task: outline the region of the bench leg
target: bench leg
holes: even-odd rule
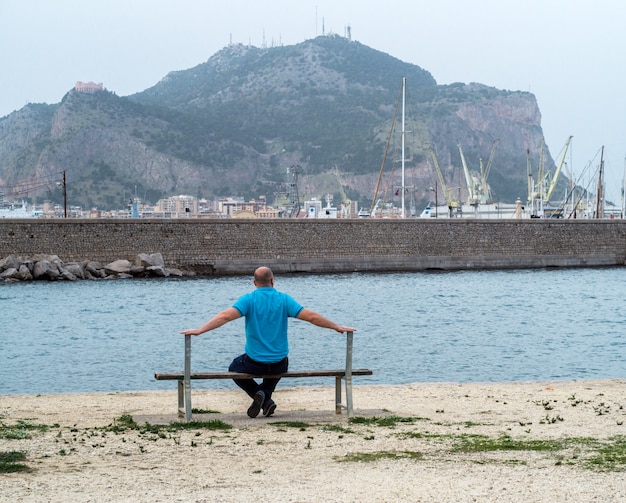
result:
[[[353,348],[353,332],[347,332],[346,357],[346,372],[345,376],[346,396],[347,414],[349,418],[353,413],[352,390],[352,370]]]
[[[184,383],[181,379],[177,381],[178,397],[178,417],[182,418],[185,414],[184,388]]]
[[[336,376],[335,391],[336,414],[341,414],[343,409],[345,408],[347,412],[347,416],[350,417],[353,413],[352,388],[352,384],[351,375],[347,375],[349,376],[345,376],[346,398],[346,405],[342,405],[342,381],[343,377],[339,376]]]
[[[348,417],[352,416],[353,412],[352,389],[352,380],[351,375],[346,375],[345,381],[346,391],[346,408]]]
[[[340,376],[335,376],[336,382],[335,384],[336,386],[335,392],[336,398],[335,397],[336,409],[336,414],[341,414],[343,406],[342,403],[342,385],[341,380],[342,382],[342,377]]]
[[[352,388],[352,367],[353,345],[353,332],[347,332],[346,357],[345,378],[346,396],[346,403],[345,407],[342,403],[342,397],[341,384],[342,376],[336,376],[336,414],[341,414],[342,409],[345,408],[347,412],[347,416],[350,417],[353,413]]]
[[[185,418],[186,422],[191,421],[192,417],[191,392],[190,380],[191,366],[191,335],[185,335],[185,349],[184,372],[184,396]]]

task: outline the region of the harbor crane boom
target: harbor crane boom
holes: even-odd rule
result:
[[[335,165],[335,174],[338,182],[340,194],[342,199],[341,203],[342,215],[344,218],[349,216],[351,201],[347,196],[345,191],[339,170],[338,165]]]
[[[468,168],[464,154],[462,148],[460,144],[457,145],[459,151],[462,163],[467,186],[468,192],[468,204],[473,206],[477,206],[480,202],[479,189],[478,185],[475,181],[470,172]]]
[[[467,187],[468,191],[468,202],[470,205],[474,203],[475,198],[474,197],[473,184],[471,176],[464,156],[463,151],[460,144],[457,145],[460,155],[461,159]]]
[[[492,165],[495,152],[497,146],[499,142],[499,138],[493,141],[492,146],[486,167],[483,172],[481,162],[481,175],[482,185],[484,193],[486,200],[485,202],[489,202],[491,199],[491,195],[489,186],[487,181],[490,170]]]
[[[452,216],[452,210],[458,206],[458,203],[452,198],[451,193],[447,188],[434,150],[431,146],[430,152],[436,172],[438,176],[439,182],[442,188],[443,193],[450,212],[450,216]]]
[[[557,165],[555,172],[548,189],[545,196],[545,200],[549,201],[552,194],[556,186],[558,178],[563,166],[568,148],[570,143],[573,136],[569,136],[562,151],[562,154]]]
[[[483,165],[482,157],[479,162],[480,173],[470,171],[467,164],[461,144],[457,144],[460,155],[468,191],[468,204],[472,206],[476,207],[482,203],[488,203],[491,199],[490,189],[487,180],[491,168],[496,147],[500,139],[495,139],[492,145],[486,168]]]

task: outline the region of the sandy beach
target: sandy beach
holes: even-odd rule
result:
[[[334,387],[288,387],[282,382],[274,396],[278,406],[275,416],[250,419],[245,413],[250,401],[239,389],[193,391],[194,423],[190,428],[180,428],[174,382],[172,391],[23,396],[0,395],[0,454],[20,453],[24,458],[7,466],[21,465],[22,470],[0,472],[0,501],[23,502],[334,502],[553,502],[626,501],[626,380],[491,384],[420,383],[397,386],[354,386],[354,417],[334,414]]]

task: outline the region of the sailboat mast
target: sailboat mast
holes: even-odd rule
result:
[[[603,175],[603,164],[604,150],[604,146],[602,146],[601,153],[597,191],[596,202],[596,218],[599,219],[604,217],[604,200]]]
[[[405,132],[405,109],[406,87],[406,79],[407,78],[403,77],[402,82],[402,119],[401,142],[401,168],[402,174],[401,187],[402,195],[401,202],[402,200],[401,218],[405,219]]]

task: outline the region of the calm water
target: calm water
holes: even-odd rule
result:
[[[303,276],[278,276],[275,285],[307,306],[341,323],[359,328],[355,337],[354,366],[373,368],[374,376],[357,378],[359,383],[396,384],[421,381],[467,382],[626,377],[623,299],[626,293],[626,268],[541,270]],[[254,288],[249,277],[184,280],[133,280],[0,284],[0,307],[3,318],[0,351],[0,394],[174,389],[174,383],[154,381],[154,371],[183,371],[183,337],[178,331],[200,325],[216,312],[231,305],[243,293]],[[345,356],[345,336],[290,319],[291,369],[342,367]],[[233,357],[243,351],[243,320],[238,320],[193,340],[192,370],[225,370]],[[194,388],[235,386],[229,381],[195,382]],[[297,380],[297,384],[333,384],[328,380]]]

